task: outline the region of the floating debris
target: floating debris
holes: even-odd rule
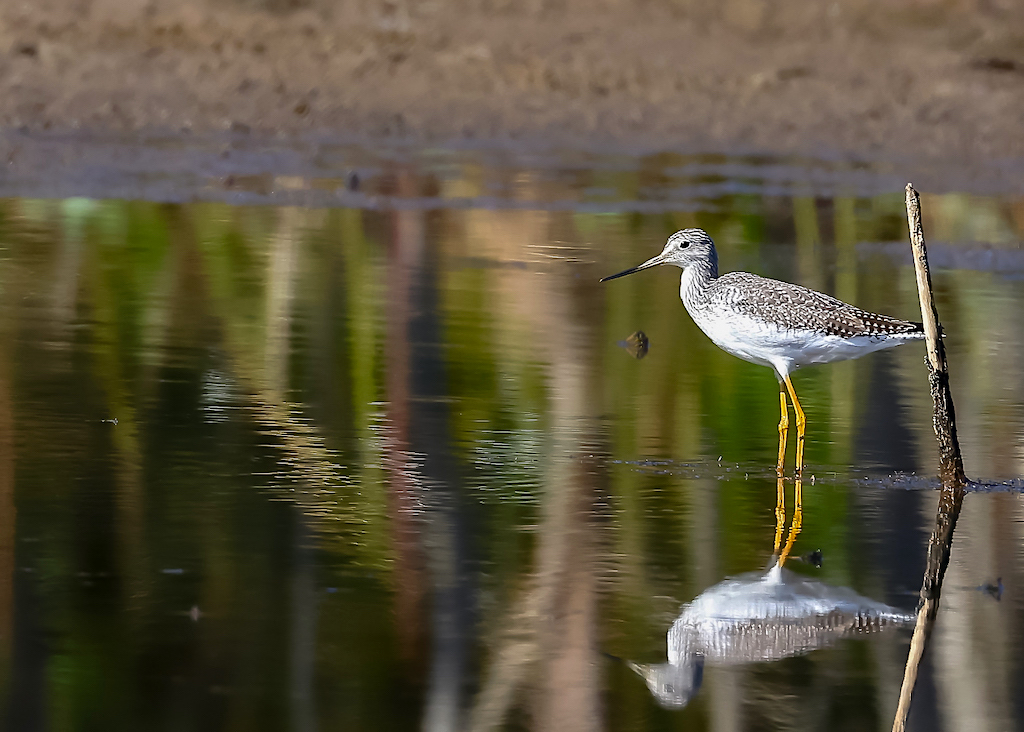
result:
[[[811,565],[819,569],[822,567],[823,561],[823,552],[819,549],[817,549],[808,553],[798,557],[792,557],[800,561]]]
[[[647,355],[649,348],[649,339],[643,331],[636,331],[624,340],[618,342],[617,345],[625,350],[638,360],[643,358]]]
[[[979,591],[994,598],[997,602],[1001,600],[1002,595],[1004,591],[1004,586],[1001,577],[998,577],[995,583],[987,583],[974,588]]]

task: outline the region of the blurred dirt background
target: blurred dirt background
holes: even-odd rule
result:
[[[1024,4],[1005,0],[822,0],[726,0],[720,3],[677,0],[60,0],[5,0],[0,7],[0,129],[198,133],[227,130],[242,134],[323,135],[372,142],[383,138],[435,144],[465,139],[611,148],[790,153],[876,159],[915,157],[949,161],[1012,158],[1024,156]]]

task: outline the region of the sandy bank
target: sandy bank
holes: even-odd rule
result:
[[[461,139],[544,141],[548,144],[825,155],[877,160],[909,157],[949,162],[1024,158],[1024,10],[1009,10],[1010,3],[870,2],[863,0],[816,4],[792,0],[731,0],[720,5],[656,0],[643,2],[564,0],[366,0],[362,2],[235,2],[207,0],[43,0],[33,3],[5,3],[0,10],[0,126],[8,129],[136,131],[250,131],[254,134],[321,135],[440,143]]]

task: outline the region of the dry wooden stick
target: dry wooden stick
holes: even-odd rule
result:
[[[904,732],[920,664],[937,615],[943,577],[948,564],[953,534],[967,484],[956,432],[954,407],[950,391],[946,359],[933,297],[920,211],[920,197],[909,182],[906,189],[906,205],[920,302],[928,352],[929,386],[933,401],[933,425],[939,445],[942,487],[936,515],[936,525],[929,541],[926,568],[920,595],[920,603],[892,732]]]

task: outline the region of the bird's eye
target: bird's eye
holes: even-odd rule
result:
[[[689,242],[684,240],[679,244],[680,248],[687,248],[690,244]]]

